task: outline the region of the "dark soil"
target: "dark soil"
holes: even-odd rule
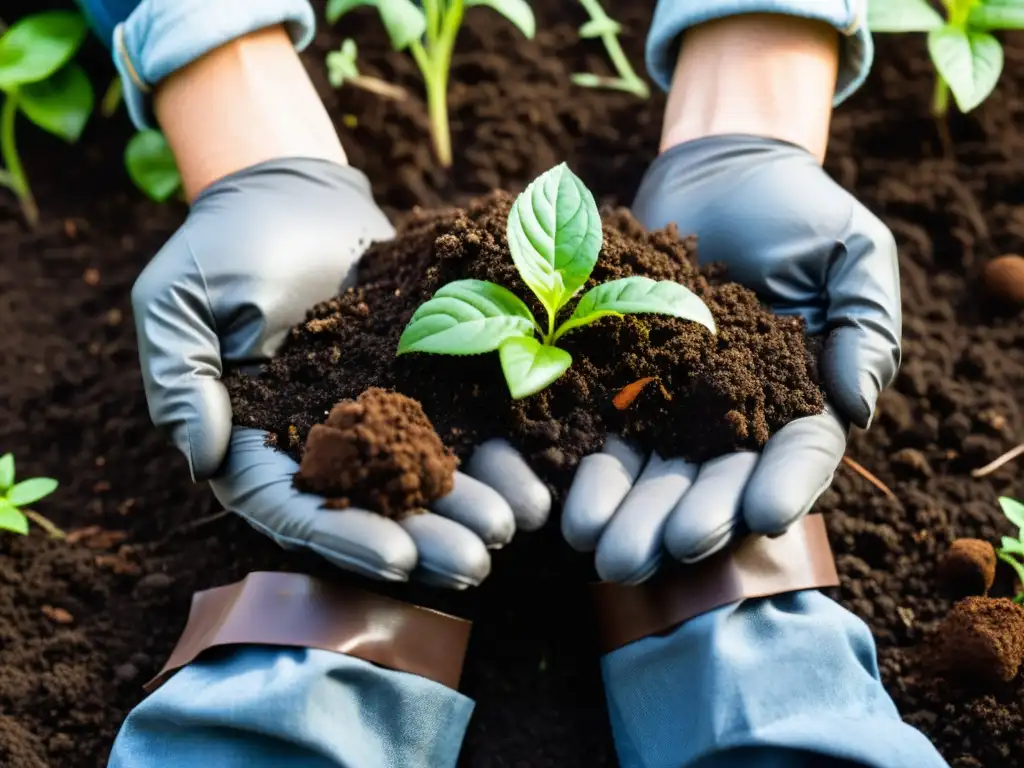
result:
[[[326,508],[343,509],[354,505],[390,517],[401,517],[449,493],[453,488],[457,458],[443,444],[419,403],[403,395],[378,388],[369,388],[354,399],[341,400],[331,409],[325,423],[315,425],[308,434],[295,484],[300,490],[324,496]],[[294,432],[284,438],[294,440]]]
[[[0,199],[0,448],[14,451],[24,476],[54,475],[62,486],[38,508],[77,536],[70,543],[51,542],[42,535],[0,537],[0,762],[6,768],[95,768],[103,765],[117,729],[171,649],[184,624],[192,591],[236,580],[254,568],[327,569],[281,551],[235,517],[221,516],[208,488],[189,486],[185,463],[150,426],[139,375],[128,293],[137,274],[183,218],[183,209],[141,201],[118,165],[130,129],[122,114],[109,124],[97,118],[75,149],[19,125],[22,153],[44,216],[38,231],[26,234],[5,194]],[[947,157],[928,113],[933,72],[920,36],[878,40],[878,63],[866,86],[835,115],[827,169],[892,227],[900,247],[905,334],[903,370],[868,433],[855,432],[848,453],[890,487],[900,502],[891,501],[845,467],[818,506],[828,521],[842,582],[835,595],[868,623],[877,641],[883,679],[905,718],[928,734],[955,768],[1024,767],[1024,691],[1019,678],[983,694],[919,672],[914,662],[952,605],[936,586],[936,560],[958,536],[994,541],[1013,532],[995,504],[998,494],[1024,497],[1020,459],[981,479],[969,473],[1024,440],[1024,316],[995,305],[981,284],[981,266],[999,254],[1024,252],[1024,36],[1007,35],[1005,72],[993,97],[970,115],[950,118],[955,153]],[[565,160],[603,203],[628,205],[656,149],[664,100],[573,88],[568,76],[578,70],[608,71],[600,43],[575,39],[585,14],[574,3],[536,1],[539,33],[529,43],[488,9],[469,10],[453,62],[452,125],[457,162],[449,176],[432,168],[424,108],[415,100],[399,104],[353,89],[329,90],[322,56],[348,35],[359,40],[361,67],[419,93],[419,76],[408,56],[392,54],[373,9],[359,9],[341,31],[323,30],[305,58],[340,129],[352,163],[368,172],[378,199],[392,212],[459,204],[497,187],[516,191],[547,169]],[[588,560],[569,557],[554,525],[497,552],[492,576],[459,607],[476,621],[462,688],[478,702],[462,758],[471,768],[614,766],[584,583],[592,574]],[[616,0],[605,6],[627,28],[626,52],[636,64],[653,5]],[[95,44],[86,59],[97,87],[104,88],[113,70]],[[5,21],[49,3],[9,0]],[[992,595],[1010,594],[1013,575],[1000,565]],[[922,463],[892,460],[904,448],[918,452]]]
[[[938,627],[933,660],[940,672],[957,682],[974,687],[989,687],[1010,681],[1017,677],[1024,654],[1024,609],[1009,598],[968,597],[954,605],[951,611]]]
[[[359,264],[358,287],[313,309],[303,324],[294,329],[277,358],[258,377],[242,374],[229,384],[237,423],[270,431],[276,443],[299,459],[298,443],[290,434],[315,436],[327,403],[354,396],[371,386],[392,388],[420,401],[444,441],[466,459],[473,445],[493,436],[508,437],[540,473],[555,484],[555,495],[565,491],[580,457],[600,450],[608,431],[634,438],[646,449],[699,462],[736,449],[760,449],[771,434],[795,418],[821,412],[823,402],[806,349],[803,321],[797,318],[775,316],[760,305],[753,292],[715,276],[715,269],[698,272],[692,252],[673,229],[648,235],[626,210],[609,211],[605,218],[603,248],[586,288],[635,274],[684,284],[707,304],[715,319],[716,336],[699,324],[653,314],[606,319],[563,336],[559,344],[573,356],[573,366],[551,386],[527,399],[512,401],[496,354],[470,356],[396,355],[399,337],[415,310],[437,290],[453,280],[469,278],[499,283],[525,299],[537,318],[545,311],[517,275],[504,234],[512,196],[498,192],[472,202],[468,208],[414,215],[391,242],[373,245]],[[664,387],[647,387],[627,409],[616,409],[612,397],[626,385],[654,375]]]
[[[990,542],[976,539],[955,539],[939,561],[938,574],[941,587],[951,596],[958,597],[985,595],[994,583],[997,560],[994,548]]]

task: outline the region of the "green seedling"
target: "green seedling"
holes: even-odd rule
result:
[[[63,538],[65,533],[40,514],[26,507],[50,495],[58,486],[57,480],[49,478],[32,478],[15,483],[15,463],[13,454],[7,453],[0,457],[0,529],[27,536],[30,519],[44,529],[52,538]]]
[[[715,325],[708,307],[687,288],[673,281],[657,281],[641,276],[626,277],[595,286],[583,294],[570,316],[558,325],[557,316],[582,289],[596,266],[603,239],[600,215],[592,194],[564,163],[536,178],[515,201],[508,217],[506,235],[509,249],[519,275],[546,310],[546,324],[538,323],[525,303],[508,289],[486,281],[467,279],[447,283],[415,311],[400,339],[397,354],[416,352],[453,355],[472,355],[498,351],[502,369],[513,399],[525,398],[540,391],[559,378],[572,364],[571,354],[555,345],[564,334],[607,317],[622,318],[625,314],[652,313],[668,315],[699,323],[715,334]]]
[[[995,30],[1024,29],[1024,3],[1019,0],[941,0],[946,13],[945,19],[924,0],[870,0],[867,17],[870,31],[885,33],[925,32],[931,59],[937,71],[932,107],[932,114],[939,119],[947,114],[950,90],[960,111],[966,114],[983,102],[993,90],[1003,69],[1004,53],[999,41],[990,33]]]
[[[637,75],[622,49],[618,38],[622,30],[621,25],[607,14],[597,0],[579,0],[591,18],[579,28],[579,36],[583,39],[600,39],[618,75],[617,77],[608,77],[590,73],[574,73],[571,78],[574,84],[590,88],[606,88],[628,92],[645,99],[649,97],[649,88],[646,82]]]
[[[156,130],[145,130],[136,133],[128,142],[124,155],[125,166],[133,183],[151,199],[157,202],[164,202],[177,192],[182,191],[182,182],[173,153],[162,133]]]
[[[424,79],[428,112],[435,151],[439,162],[444,168],[452,165],[452,154],[447,97],[449,74],[454,44],[466,9],[475,6],[487,6],[504,16],[528,38],[533,39],[536,25],[534,15],[526,0],[422,0],[422,8],[410,0],[328,0],[326,14],[328,22],[333,24],[355,7],[371,6],[377,9],[395,51],[409,50]]]
[[[1002,536],[1001,545],[996,551],[998,558],[1012,567],[1016,573],[1019,580],[1024,586],[1024,563],[1021,559],[1024,555],[1024,506],[1021,502],[1008,497],[999,497],[999,504],[1005,516],[1018,530],[1017,538]],[[1013,600],[1019,604],[1024,602],[1024,591],[1020,591]]]
[[[3,164],[0,174],[0,185],[15,193],[27,223],[32,227],[38,223],[39,213],[16,144],[15,128],[18,113],[38,127],[70,143],[78,140],[93,109],[94,97],[92,86],[83,69],[72,60],[87,34],[86,22],[80,14],[68,11],[48,11],[27,16],[12,24],[0,37],[0,91],[3,95],[3,104],[0,108],[0,154]]]
[[[408,95],[406,90],[378,78],[361,74],[357,65],[358,51],[355,41],[349,38],[344,40],[338,50],[328,53],[325,61],[328,72],[328,80],[333,87],[339,88],[347,84],[374,93],[383,97],[398,101],[404,100]]]

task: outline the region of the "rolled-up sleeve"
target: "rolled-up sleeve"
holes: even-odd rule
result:
[[[650,76],[664,91],[669,89],[675,64],[679,54],[681,38],[686,29],[711,20],[743,14],[768,13],[794,16],[823,21],[835,27],[842,37],[839,71],[833,104],[838,105],[859,87],[867,75],[873,59],[873,44],[866,22],[867,0],[658,0],[646,45],[646,63]]]

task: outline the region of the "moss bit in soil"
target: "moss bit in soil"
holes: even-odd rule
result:
[[[939,562],[938,571],[940,585],[946,593],[956,597],[987,594],[994,581],[997,560],[995,550],[989,542],[977,539],[962,538],[954,540]]]
[[[575,360],[567,373],[538,395],[517,402],[510,399],[497,354],[462,357],[431,355],[395,356],[399,336],[416,308],[444,284],[463,277],[487,280],[509,287],[541,318],[545,312],[520,280],[505,242],[506,218],[514,198],[502,191],[472,201],[466,210],[416,211],[402,224],[395,240],[371,246],[359,265],[358,286],[312,309],[303,324],[294,329],[278,357],[257,376],[236,373],[229,382],[237,422],[267,430],[294,454],[287,432],[295,424],[300,435],[308,434],[329,404],[375,385],[392,388],[421,401],[444,442],[464,458],[476,443],[491,436],[509,437],[543,476],[552,481],[560,472],[563,483],[581,456],[599,450],[608,431],[637,439],[645,448],[699,462],[737,449],[758,450],[776,430],[796,418],[821,412],[823,403],[801,319],[772,315],[749,290],[727,281],[720,270],[695,267],[694,239],[681,240],[674,228],[648,234],[624,208],[605,212],[602,253],[586,287],[632,275],[679,281],[708,304],[718,328],[716,337],[697,324],[652,314],[605,320],[564,336],[564,347]],[[671,397],[670,401],[659,387],[647,387],[626,410],[617,410],[612,399],[625,386],[647,376],[656,376]]]
[[[369,388],[354,400],[342,400],[332,408],[325,424],[315,424],[309,432],[299,469],[293,481],[298,489],[327,497],[326,506],[334,510],[357,506],[391,517],[402,517],[451,492],[458,460],[442,443],[419,403],[403,395],[378,388]]]
[[[956,603],[939,628],[934,661],[943,674],[954,681],[973,684],[992,685],[1012,680],[1017,675],[1024,656],[1024,609],[1008,598],[969,597]]]

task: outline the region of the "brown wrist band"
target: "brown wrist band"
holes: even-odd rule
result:
[[[352,587],[330,583],[299,573],[253,572],[239,582],[194,593],[187,625],[162,670],[143,687],[149,692],[167,680],[175,671],[195,660],[202,653],[211,648],[243,644],[321,649],[352,656],[390,669],[415,674],[457,690],[472,624],[468,621]]]
[[[735,547],[721,552],[699,563],[665,570],[648,582],[638,586],[626,586],[609,582],[598,583],[591,587],[596,609],[602,653],[608,653],[643,638],[668,632],[693,617],[744,599],[761,598],[795,591],[838,586],[839,581],[823,518],[820,514],[806,516],[779,537],[750,536]]]

